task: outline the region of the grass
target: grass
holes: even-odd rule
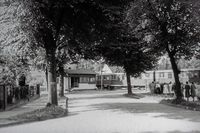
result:
[[[193,102],[184,100],[184,99],[176,101],[178,100],[175,99],[164,99],[166,100],[162,100],[160,103],[169,105],[173,106],[187,109],[191,110],[200,111],[200,102],[198,101]]]
[[[45,120],[49,119],[56,118],[64,116],[68,115],[67,114],[67,110],[62,108],[58,106],[49,106],[51,107],[47,107],[40,109],[38,109],[33,111],[18,115],[8,118],[11,120],[14,120],[20,122],[25,122],[38,121]]]
[[[168,95],[164,94],[155,94],[147,93],[143,93],[144,95],[149,96],[157,97],[166,98],[173,98],[173,94],[166,94]]]

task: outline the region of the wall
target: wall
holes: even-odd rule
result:
[[[142,73],[140,77],[137,78],[131,77],[131,82],[132,86],[145,86],[147,89],[149,86],[149,85],[153,80],[153,71],[146,71],[146,73]],[[172,70],[158,70],[155,72],[156,82],[163,83],[167,83],[171,82],[173,83],[175,82]],[[179,74],[180,80],[180,82],[184,83],[189,80],[189,78],[187,74],[189,74],[185,71],[183,72],[181,72],[180,76]],[[127,86],[127,84],[126,77],[123,81],[123,86]],[[169,78],[169,74],[171,74],[171,78]]]
[[[79,82],[79,87],[72,88],[72,90],[83,90],[88,89],[86,90],[96,89],[96,84],[80,83]]]

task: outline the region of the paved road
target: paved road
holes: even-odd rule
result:
[[[127,98],[122,95],[126,91],[93,91],[91,92],[81,92],[65,95],[69,97],[69,116],[62,118],[27,124],[4,128],[0,128],[0,133],[21,133],[25,132],[32,133],[42,133],[46,132],[51,133],[159,133],[157,132],[166,133],[185,133],[200,132],[200,112],[195,111],[191,111],[178,108],[171,107],[157,103],[161,99],[149,96],[141,99],[133,99]]]

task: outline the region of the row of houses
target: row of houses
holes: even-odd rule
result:
[[[64,78],[64,86],[65,90],[76,90],[95,89],[104,87],[105,88],[109,88],[126,87],[127,85],[126,75],[121,67],[109,67],[109,66],[105,64],[100,72],[95,72],[91,70],[83,69],[70,69],[66,70],[66,74]],[[147,72],[141,74],[141,76],[137,78],[131,77],[131,84],[135,87],[143,87],[148,88],[149,84],[150,83],[154,80],[154,76],[156,81],[156,82],[163,83],[175,82],[174,81],[173,70],[156,70],[154,71],[145,71]],[[182,69],[181,72],[180,77],[180,81],[184,83],[192,79],[197,79],[199,82],[200,76],[200,69]],[[57,81],[58,85],[59,83],[59,79]]]

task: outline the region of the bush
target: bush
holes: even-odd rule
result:
[[[38,109],[34,111],[29,112],[15,116],[8,118],[12,120],[23,121],[37,121],[44,120],[48,119],[55,118],[67,115],[67,110],[62,108],[58,106],[48,106],[50,107],[41,108],[43,109]]]

